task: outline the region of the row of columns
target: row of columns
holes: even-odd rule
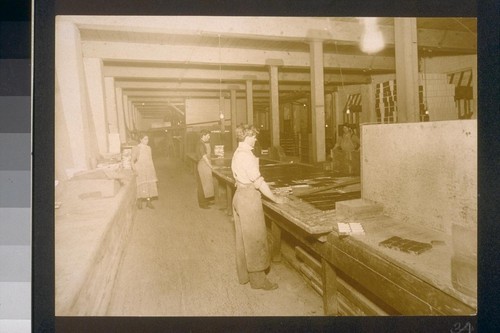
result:
[[[108,151],[108,133],[118,133],[122,143],[127,141],[127,127],[139,122],[139,114],[131,102],[125,102],[122,89],[115,86],[114,78],[103,76],[102,59],[82,57],[80,32],[73,22],[57,21],[56,30],[56,76],[60,90],[62,110],[70,138],[71,156],[76,167],[85,168],[89,166],[88,158]],[[418,121],[418,68],[416,18],[395,18],[396,77],[398,84],[397,96],[400,122],[411,122]],[[312,123],[312,153],[314,162],[325,162],[325,109],[323,59],[323,39],[311,39],[310,44],[311,103]],[[270,91],[270,111],[271,145],[280,146],[278,68],[284,64],[282,59],[269,59],[266,63],[269,69]],[[253,99],[252,78],[246,78],[247,106],[247,123],[253,124]],[[232,142],[236,142],[235,132],[236,124],[236,86],[231,91]]]
[[[98,156],[109,153],[109,134],[119,134],[120,143],[125,143],[127,139],[127,130],[132,130],[140,121],[140,115],[136,108],[123,93],[122,88],[116,87],[114,77],[104,77],[102,58],[83,58],[82,54],[80,32],[74,23],[58,19],[56,26],[56,78],[58,87],[60,103],[56,111],[62,114],[56,119],[63,119],[64,124],[56,124],[59,128],[64,128],[69,134],[68,151],[58,152],[68,156],[73,163],[64,168],[83,169],[89,169]]]

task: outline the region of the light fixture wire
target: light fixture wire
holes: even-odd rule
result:
[[[222,35],[218,34],[218,38],[219,58],[219,117],[222,121],[223,117],[223,115],[221,102],[222,98],[222,72],[221,67],[222,69],[221,58],[221,36]]]

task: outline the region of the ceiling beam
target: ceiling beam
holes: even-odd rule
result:
[[[447,30],[425,29],[417,29],[417,43],[418,47],[423,47],[431,49],[455,50],[473,54],[477,53],[477,34],[470,32],[463,32]]]
[[[82,42],[82,52],[84,57],[95,58],[101,58],[105,60],[140,61],[151,61],[161,63],[175,63],[187,65],[210,65],[217,66],[221,64],[229,66],[253,66],[266,68],[267,59],[283,59],[283,66],[310,68],[310,58],[308,52],[274,51],[266,50],[208,47],[182,46],[117,42],[88,42]],[[391,57],[360,55],[324,54],[324,68],[364,69],[395,71],[395,58]]]
[[[357,19],[348,20],[344,18],[324,17],[251,17],[179,16],[156,16],[140,17],[136,16],[106,17],[76,16],[67,16],[65,17],[58,17],[56,22],[67,21],[75,23],[79,29],[114,31],[133,33],[147,33],[165,35],[179,34],[184,35],[245,38],[268,40],[293,40],[306,42],[312,39],[328,41],[336,41],[353,44],[358,44],[363,33],[363,27]],[[432,29],[418,29],[417,34],[418,45],[422,47],[445,47],[474,51],[477,47],[477,36],[473,33],[457,31],[450,31],[445,33]],[[379,25],[384,38],[386,45],[394,46],[394,25]]]
[[[189,97],[196,96],[196,98],[219,98],[219,92],[211,91],[213,92],[205,91],[136,91],[133,90],[129,91],[123,91],[123,94],[132,97],[140,98],[147,97],[155,97],[153,96],[169,98],[178,97]]]
[[[339,41],[351,42],[359,40],[362,32],[362,27],[358,21],[338,21],[333,18],[291,17],[247,17],[239,16],[227,17],[205,16],[156,16],[140,17],[136,16],[106,17],[76,16],[57,17],[57,22],[65,20],[75,23],[80,30],[104,30],[126,32],[135,32],[161,34],[182,34],[216,37],[220,35],[241,38],[240,37],[269,40],[291,40],[306,41],[310,39],[312,34],[316,38],[322,35],[324,39],[333,39]]]
[[[157,90],[180,91],[185,90],[208,91],[217,91],[222,90],[226,91],[233,90],[246,90],[245,84],[229,84],[209,83],[201,82],[203,83],[189,82],[115,82],[115,86],[119,88],[139,90],[143,89],[152,90]],[[287,91],[291,90],[310,91],[310,84],[303,84],[280,84],[278,89]],[[269,84],[253,84],[253,91],[269,91],[270,88]]]
[[[253,76],[252,80],[256,82],[259,81],[269,81],[269,75],[267,71],[255,71],[245,70],[241,71],[235,70],[202,69],[178,68],[134,67],[105,65],[103,69],[103,75],[106,77],[115,77],[115,81],[118,85],[121,80],[132,80],[135,78],[147,79],[180,80],[194,80],[205,79],[229,81],[246,81],[248,76]],[[368,75],[348,74],[324,74],[324,78],[325,82],[341,82],[341,81],[361,84],[370,82],[370,78]],[[310,73],[300,73],[278,72],[278,81],[298,81],[306,83],[310,82]]]

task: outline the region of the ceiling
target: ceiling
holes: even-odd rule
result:
[[[161,118],[167,121],[172,115],[184,110],[184,101],[189,98],[229,98],[229,91],[234,90],[238,99],[246,97],[246,84],[251,80],[253,88],[254,112],[265,111],[269,106],[269,64],[278,64],[280,102],[300,99],[308,96],[310,89],[310,45],[312,40],[322,40],[323,54],[325,91],[334,91],[338,86],[370,82],[370,75],[395,73],[394,18],[378,18],[378,24],[386,42],[386,47],[381,52],[371,55],[362,53],[358,45],[364,28],[358,18],[308,17],[301,18],[271,17],[99,17],[74,16],[63,18],[74,22],[79,29],[84,57],[103,59],[103,76],[114,78],[116,84],[145,118]],[[475,18],[417,18],[417,38],[419,57],[471,54],[477,53],[477,31]]]

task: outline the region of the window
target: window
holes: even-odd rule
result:
[[[472,102],[473,98],[472,77],[472,69],[451,73],[448,73],[449,84],[455,84],[455,104],[459,119],[469,119],[473,116]]]

